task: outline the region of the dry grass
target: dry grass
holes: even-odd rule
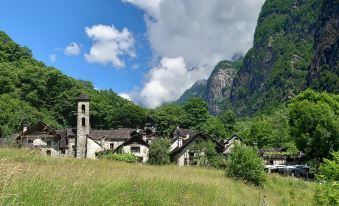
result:
[[[249,185],[225,177],[223,171],[219,170],[191,167],[163,166],[159,167],[124,163],[105,160],[82,160],[71,158],[53,158],[42,156],[32,150],[0,149],[0,201],[2,205],[126,205],[248,205],[262,205],[263,199],[269,205],[311,205],[314,188],[314,184],[295,179],[276,176],[270,176],[266,185],[262,188]]]

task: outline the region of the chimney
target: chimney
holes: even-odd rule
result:
[[[181,147],[183,143],[182,138],[183,137],[178,137],[178,147]]]
[[[25,133],[27,131],[28,125],[29,124],[25,123],[23,124],[22,133]]]

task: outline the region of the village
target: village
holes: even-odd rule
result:
[[[18,146],[21,147],[40,150],[44,155],[56,157],[70,157],[96,159],[98,155],[106,152],[121,153],[130,153],[136,156],[139,163],[146,163],[149,158],[149,147],[155,139],[160,138],[157,133],[156,122],[151,118],[146,118],[143,128],[121,128],[109,130],[92,130],[90,126],[90,97],[83,93],[77,97],[77,124],[75,128],[54,129],[41,121],[28,125],[23,125],[20,133],[13,136]],[[205,141],[212,141],[215,146],[215,150],[226,158],[231,152],[235,144],[245,144],[242,139],[235,134],[228,139],[219,139],[213,138],[207,134],[189,129],[181,128],[178,126],[169,137],[171,144],[168,150],[171,162],[180,166],[197,165],[193,158],[198,155],[194,153],[191,149],[194,144]],[[284,154],[283,149],[279,148],[257,150],[264,163],[266,171],[270,173],[275,173],[308,179],[310,167],[305,164],[305,155],[301,152],[297,155],[292,155]]]

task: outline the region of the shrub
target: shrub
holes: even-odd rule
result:
[[[169,152],[168,148],[170,147],[170,141],[167,139],[157,139],[153,141],[149,148],[149,158],[148,162],[153,165],[163,165],[170,164]]]
[[[193,151],[196,155],[194,158],[195,164],[201,166],[211,166],[217,168],[225,168],[226,163],[225,159],[222,155],[218,154],[215,148],[217,146],[210,140],[208,141],[203,141],[195,144],[192,148],[192,153]]]
[[[317,189],[314,198],[315,196],[315,201],[316,205],[322,206],[323,205],[327,205],[332,206],[339,205],[339,151],[337,152],[332,153],[333,159],[334,160],[324,159],[324,164],[321,164],[320,168],[320,172],[317,178],[320,183]]]
[[[226,175],[230,177],[235,177],[233,178],[241,179],[256,185],[262,185],[265,181],[266,175],[264,169],[264,165],[260,157],[258,157],[257,153],[254,148],[244,145],[235,145],[235,146],[229,156],[227,162]]]
[[[130,153],[115,153],[109,152],[104,154],[103,154],[99,156],[99,158],[113,160],[122,161],[124,162],[135,163],[139,160],[138,159],[134,154]]]

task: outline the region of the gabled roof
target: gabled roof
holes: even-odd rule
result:
[[[131,136],[130,137],[131,132],[135,131],[135,129],[129,128],[118,128],[120,129],[112,130],[90,130],[90,134],[89,135],[92,139],[96,140],[100,140],[103,138],[106,140],[118,140],[116,139],[122,140],[126,140],[130,138]]]
[[[174,155],[179,153],[188,148],[186,147],[190,145],[190,143],[191,143],[198,138],[202,138],[204,140],[211,140],[216,144],[216,148],[218,152],[223,152],[223,148],[224,146],[217,141],[215,139],[208,135],[203,133],[199,133],[194,136],[190,138],[186,141],[185,141],[181,147],[178,147],[171,151],[170,155]]]
[[[172,133],[172,138],[175,138],[179,136],[180,137],[185,137],[188,135],[190,136],[188,137],[192,137],[196,135],[197,134],[199,134],[195,131],[190,129],[179,128],[176,128]]]
[[[118,146],[115,150],[116,151],[117,151],[121,148],[125,146],[130,144],[137,143],[143,145],[147,147],[149,147],[149,144],[143,140],[142,136],[138,133],[139,132],[134,131],[130,134],[131,136],[131,138],[126,141],[122,144]]]
[[[26,131],[21,133],[16,139],[20,138],[22,136],[33,134],[35,133],[33,132],[38,132],[52,135],[56,135],[56,131],[43,122],[41,121],[40,121],[35,124],[31,125]]]

